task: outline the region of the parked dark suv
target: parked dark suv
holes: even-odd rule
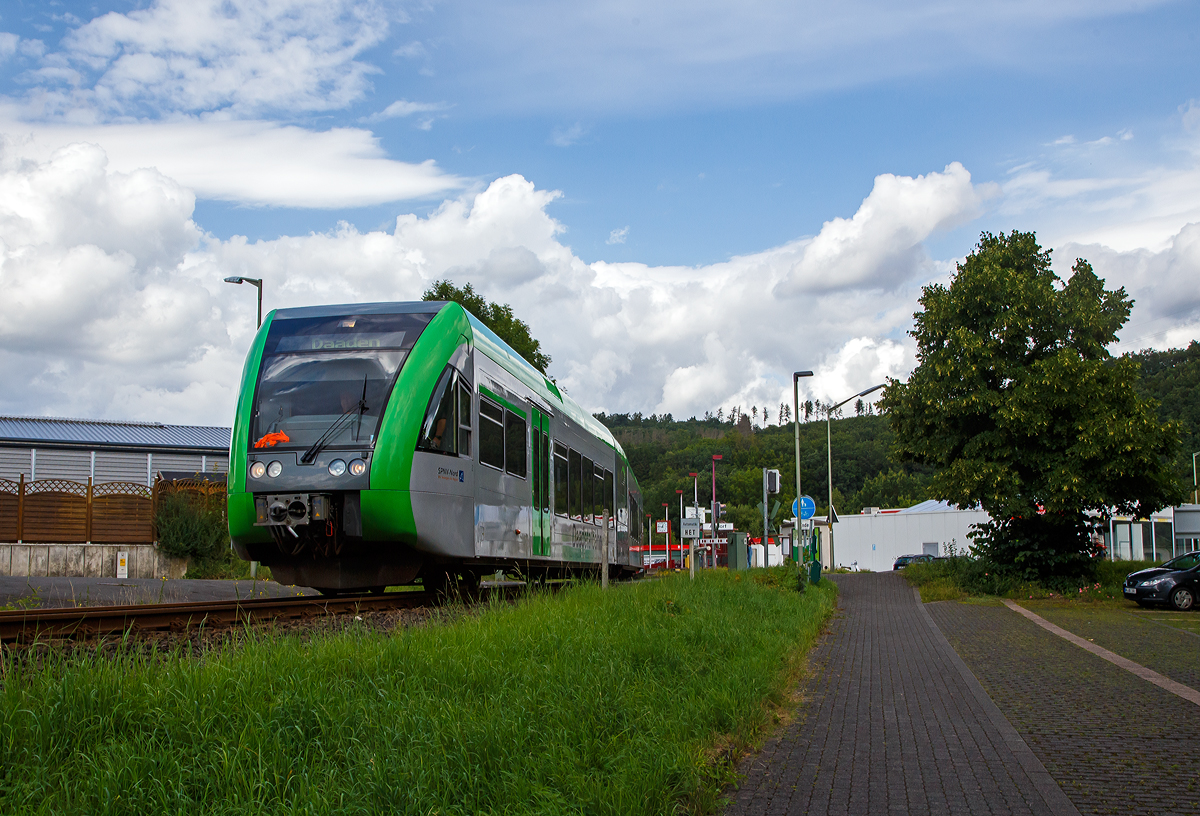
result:
[[[1124,596],[1142,606],[1165,605],[1180,611],[1194,609],[1200,590],[1200,551],[1194,551],[1175,558],[1159,566],[1132,573],[1127,576],[1123,588]]]

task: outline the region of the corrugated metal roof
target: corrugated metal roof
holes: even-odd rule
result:
[[[221,427],[171,425],[161,423],[112,421],[47,417],[20,417],[0,416],[0,444],[55,445],[166,449],[185,449],[201,451],[228,451],[232,429]]]
[[[919,513],[952,512],[960,510],[958,507],[948,502],[930,499],[909,507],[901,509],[898,512],[902,514]]]

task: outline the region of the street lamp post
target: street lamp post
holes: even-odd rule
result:
[[[694,517],[698,517],[698,472],[690,472],[688,475],[694,479],[694,496],[693,507]],[[691,539],[689,549],[690,568],[693,579],[695,572],[696,548],[696,543],[695,539]],[[697,520],[702,531],[702,517]]]
[[[717,461],[722,460],[724,455],[718,454],[713,454],[712,459],[712,502],[711,513],[712,517],[711,528],[712,553],[711,566],[715,569],[717,562],[718,518],[718,505],[716,495],[715,469]]]
[[[827,446],[828,468],[828,501],[827,524],[829,536],[829,570],[835,570],[833,530],[832,477],[831,438],[831,413],[855,398],[860,398],[882,388],[886,385],[882,383],[871,387],[854,395],[831,407],[827,411]]]
[[[646,513],[647,523],[646,527],[648,538],[647,537],[651,562],[653,557],[653,525],[651,513]]]
[[[797,554],[796,546],[800,524],[799,499],[802,494],[801,485],[800,446],[798,395],[798,382],[800,378],[814,376],[811,370],[794,372],[793,376],[794,392],[794,419],[795,453],[796,497],[797,511],[796,522],[793,529],[792,544],[793,557],[797,562],[801,560]]]
[[[1200,489],[1197,485],[1197,456],[1200,456],[1200,452],[1192,453],[1193,463],[1193,476],[1194,490],[1193,503],[1200,504]]]
[[[253,285],[257,288],[257,298],[258,302],[257,319],[257,327],[261,327],[262,317],[262,279],[257,279],[241,276],[230,276],[224,278],[224,282],[235,284],[249,283]]]
[[[682,530],[683,510],[683,495],[684,491],[681,489],[676,489],[676,493],[679,495],[680,507],[680,511],[679,516],[680,518],[681,528]],[[682,567],[682,539],[681,537],[681,569]]]
[[[262,279],[257,279],[241,276],[230,276],[224,278],[224,282],[239,285],[243,283],[249,283],[257,288],[257,319],[256,328],[261,328],[262,316]],[[259,561],[253,560],[250,563],[250,576],[254,580],[259,565]]]
[[[665,552],[665,570],[670,570],[669,539],[669,531],[670,527],[669,524],[668,511],[669,503],[663,501],[662,505],[664,509],[664,522],[667,526],[667,529],[664,534]]]

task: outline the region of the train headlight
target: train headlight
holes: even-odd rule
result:
[[[280,461],[276,460],[271,462],[267,467],[267,475],[273,478],[277,477],[281,474],[283,467]]]
[[[267,469],[265,463],[257,461],[252,463],[249,469],[249,473],[251,477],[257,479],[262,478],[265,474]]]
[[[328,471],[331,476],[338,477],[345,473],[347,468],[345,460],[335,459],[328,464]]]
[[[366,471],[367,467],[366,462],[362,459],[355,458],[349,464],[349,470],[352,476],[362,476]]]

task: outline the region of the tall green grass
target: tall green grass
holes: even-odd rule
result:
[[[711,811],[732,771],[712,759],[718,748],[752,743],[774,704],[784,702],[801,660],[833,608],[835,589],[829,581],[800,595],[786,576],[766,583],[707,571],[691,583],[685,574],[608,590],[589,585],[493,607],[450,623],[387,633],[360,631],[309,637],[251,634],[243,644],[193,658],[180,655],[48,656],[39,661],[5,659],[0,704],[0,813],[174,814],[290,814],[664,814]]]

